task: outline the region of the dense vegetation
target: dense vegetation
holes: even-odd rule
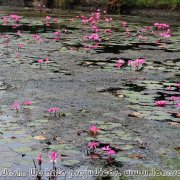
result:
[[[98,7],[96,6],[104,7],[111,10],[115,10],[119,9],[123,6],[128,7],[135,7],[142,8],[146,7],[157,8],[165,8],[176,9],[180,7],[180,0],[98,0],[100,1],[92,0],[54,0],[54,2],[55,6],[64,7],[64,8],[68,7],[73,4],[77,4],[88,5]]]

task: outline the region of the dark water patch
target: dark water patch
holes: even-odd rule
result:
[[[70,27],[66,25],[54,23],[50,24],[50,26],[46,26],[45,24],[39,25],[33,25],[26,23],[28,24],[20,24],[17,26],[13,25],[9,25],[3,26],[5,25],[0,25],[0,33],[6,33],[10,32],[15,33],[19,30],[22,31],[26,31],[32,33],[42,33],[53,32],[57,29],[61,29],[61,30],[63,29],[70,30],[66,33],[70,34],[72,30],[77,30],[80,28]]]
[[[40,33],[53,32],[53,30],[49,28],[45,27],[47,26],[42,25],[38,25],[34,26],[22,24],[23,25],[18,26],[17,28],[13,28],[13,26],[6,26],[0,25],[0,32],[2,33],[6,33],[10,32],[15,33],[19,30],[22,31],[27,31],[31,33]]]
[[[145,86],[140,86],[136,84],[130,84],[126,83],[128,84],[124,84],[124,86],[128,87],[128,90],[138,92],[144,91],[146,88]]]
[[[110,53],[119,54],[121,50],[126,50],[131,49],[135,46],[133,45],[114,45],[108,44],[110,45],[99,44],[103,46],[103,48],[101,49],[97,49],[96,52],[99,53]]]
[[[123,88],[115,87],[111,87],[107,88],[98,88],[97,91],[100,92],[114,92],[122,89]]]

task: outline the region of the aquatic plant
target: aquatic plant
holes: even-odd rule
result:
[[[180,83],[177,83],[176,85],[180,90]]]
[[[39,154],[37,158],[38,162],[38,164],[41,170],[41,166],[42,164],[43,158],[42,154]]]
[[[19,43],[18,46],[18,50],[21,51],[21,49],[22,49],[24,45],[21,43]]]
[[[107,150],[107,154],[109,154],[111,156],[117,153],[113,150],[111,148],[108,152]]]
[[[12,109],[16,110],[17,114],[18,113],[20,108],[20,104],[18,102],[14,102],[12,105]]]
[[[94,151],[97,147],[98,145],[99,147],[99,142],[92,141],[94,142],[89,142],[87,146],[89,146],[87,147],[91,149],[89,150],[92,150],[94,153]]]
[[[55,33],[54,31],[54,40],[55,42],[60,40],[60,31],[56,31]]]
[[[21,31],[17,31],[17,34],[20,38],[22,36],[22,32]]]
[[[32,37],[33,40],[37,43],[41,43],[43,41],[41,36],[39,35],[34,34]]]
[[[44,63],[44,60],[43,59],[39,59],[38,62],[40,66],[40,70],[42,66],[42,63]]]
[[[52,151],[49,155],[49,159],[50,157],[51,161],[49,161],[53,163],[53,170],[52,175],[53,177],[56,173],[56,168],[55,164],[57,161],[58,157],[58,153],[56,151]]]
[[[115,65],[117,68],[120,68],[124,65],[125,61],[121,59],[119,59]]]
[[[48,109],[48,113],[51,113],[49,114],[54,113],[54,116],[57,116],[57,114],[60,110],[60,108],[58,107],[53,107]]]
[[[8,22],[8,16],[4,16],[3,19],[3,25],[6,26],[7,26]]]
[[[51,159],[51,162],[54,162],[52,163],[57,162],[58,154],[58,153],[54,151],[49,154],[49,158]]]
[[[180,103],[177,103],[176,106],[179,107],[180,107]]]
[[[90,133],[94,136],[96,136],[99,131],[100,133],[100,128],[96,128],[98,127],[94,125],[89,128]]]
[[[157,101],[154,103],[158,106],[161,106],[162,107],[167,105],[167,102],[162,100],[161,101]]]
[[[110,151],[111,149],[109,145],[101,148],[103,151]]]
[[[23,104],[26,106],[28,106],[28,109],[31,104],[32,106],[32,101],[25,101]]]

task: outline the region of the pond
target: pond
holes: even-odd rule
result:
[[[0,171],[2,178],[19,176],[16,179],[64,179],[68,178],[77,179],[101,179],[101,175],[109,179],[114,176],[118,179],[133,179],[127,170],[138,170],[148,173],[156,172],[163,176],[163,170],[171,170],[175,173],[180,167],[180,130],[180,31],[178,19],[153,18],[132,16],[111,15],[98,11],[92,14],[88,12],[53,10],[40,11],[28,8],[6,8],[0,7],[0,36],[0,60],[0,100],[1,104],[0,115]],[[42,171],[42,177],[36,175]]]

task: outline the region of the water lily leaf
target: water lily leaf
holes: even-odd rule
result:
[[[62,161],[61,164],[65,166],[74,166],[80,163],[80,161],[76,160],[65,160],[67,161]]]
[[[132,159],[128,157],[117,156],[115,159],[117,162],[127,163],[132,161]]]
[[[143,159],[144,157],[144,155],[140,154],[133,154],[129,155],[130,158],[135,159]]]

